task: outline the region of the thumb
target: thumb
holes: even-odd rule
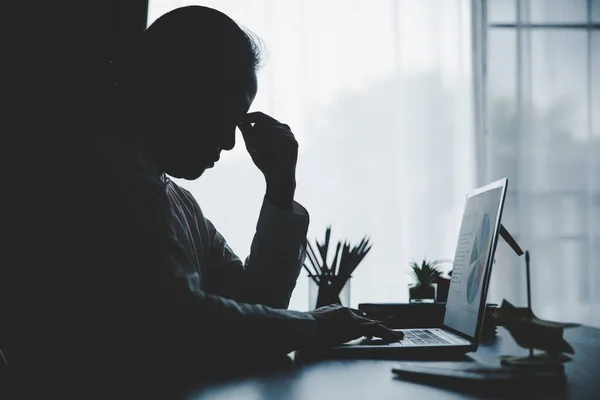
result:
[[[246,121],[239,121],[237,125],[243,135],[249,134],[252,128],[252,124]]]
[[[237,125],[242,134],[245,144],[247,150],[250,151],[250,150],[255,148],[255,140],[254,135],[252,131],[253,128],[249,122],[241,122]]]
[[[237,126],[241,132],[244,137],[245,140],[247,136],[251,135],[252,125],[248,122],[244,121],[237,123]]]

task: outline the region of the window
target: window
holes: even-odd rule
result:
[[[259,91],[252,109],[263,111],[290,125],[300,142],[296,197],[312,214],[308,239],[322,238],[328,224],[332,224],[332,239],[359,242],[364,235],[371,236],[373,248],[356,272],[351,285],[351,302],[354,307],[361,302],[400,302],[408,300],[409,260],[423,258],[451,258],[454,254],[465,195],[475,185],[470,32],[470,0],[288,0],[284,1],[242,0],[195,1],[151,0],[149,6],[149,23],[171,9],[192,4],[206,5],[222,11],[257,34],[266,43],[266,61],[259,75]],[[247,256],[264,191],[263,177],[252,164],[238,135],[238,145],[198,181],[180,183],[193,193],[203,210],[242,258]],[[303,271],[292,298],[291,309],[307,310],[308,305],[308,281]],[[229,185],[220,185],[223,178]]]
[[[534,311],[543,317],[571,320],[600,325],[600,243],[598,232],[600,216],[600,80],[598,60],[600,56],[598,13],[600,0],[486,0],[480,11],[486,42],[486,50],[479,55],[488,68],[482,88],[485,94],[485,130],[481,133],[484,138],[485,181],[508,175],[511,201],[507,201],[504,220],[507,229],[515,233],[520,244],[532,252],[532,298]],[[498,264],[492,279],[492,296],[499,300],[505,298],[521,305],[525,304],[524,261],[510,252],[500,251],[497,256]]]

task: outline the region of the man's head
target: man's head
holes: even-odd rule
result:
[[[256,72],[259,62],[259,53],[257,43],[231,19],[221,12],[200,6],[178,8],[162,16],[147,29],[129,56],[125,56],[124,71],[120,84],[128,102],[125,108],[131,107],[134,122],[145,136],[161,170],[173,176],[188,179],[196,179],[218,159],[221,150],[230,150],[234,147],[236,125],[246,114],[256,94],[257,88]]]

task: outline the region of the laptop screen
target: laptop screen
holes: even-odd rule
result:
[[[462,219],[452,272],[452,276],[445,310],[444,325],[471,338],[475,338],[481,327],[478,317],[484,312],[491,265],[497,239],[506,184],[505,179],[475,190],[468,195]]]

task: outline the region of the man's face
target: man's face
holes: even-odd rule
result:
[[[244,78],[236,84],[214,85],[213,89],[199,88],[192,84],[174,90],[173,98],[157,99],[158,104],[151,108],[162,115],[149,116],[149,129],[154,131],[155,142],[153,150],[162,171],[173,177],[194,180],[201,176],[206,169],[212,167],[219,159],[222,150],[232,150],[235,144],[235,132],[237,124],[247,113],[256,95],[257,89],[257,78],[253,71],[246,74]]]

